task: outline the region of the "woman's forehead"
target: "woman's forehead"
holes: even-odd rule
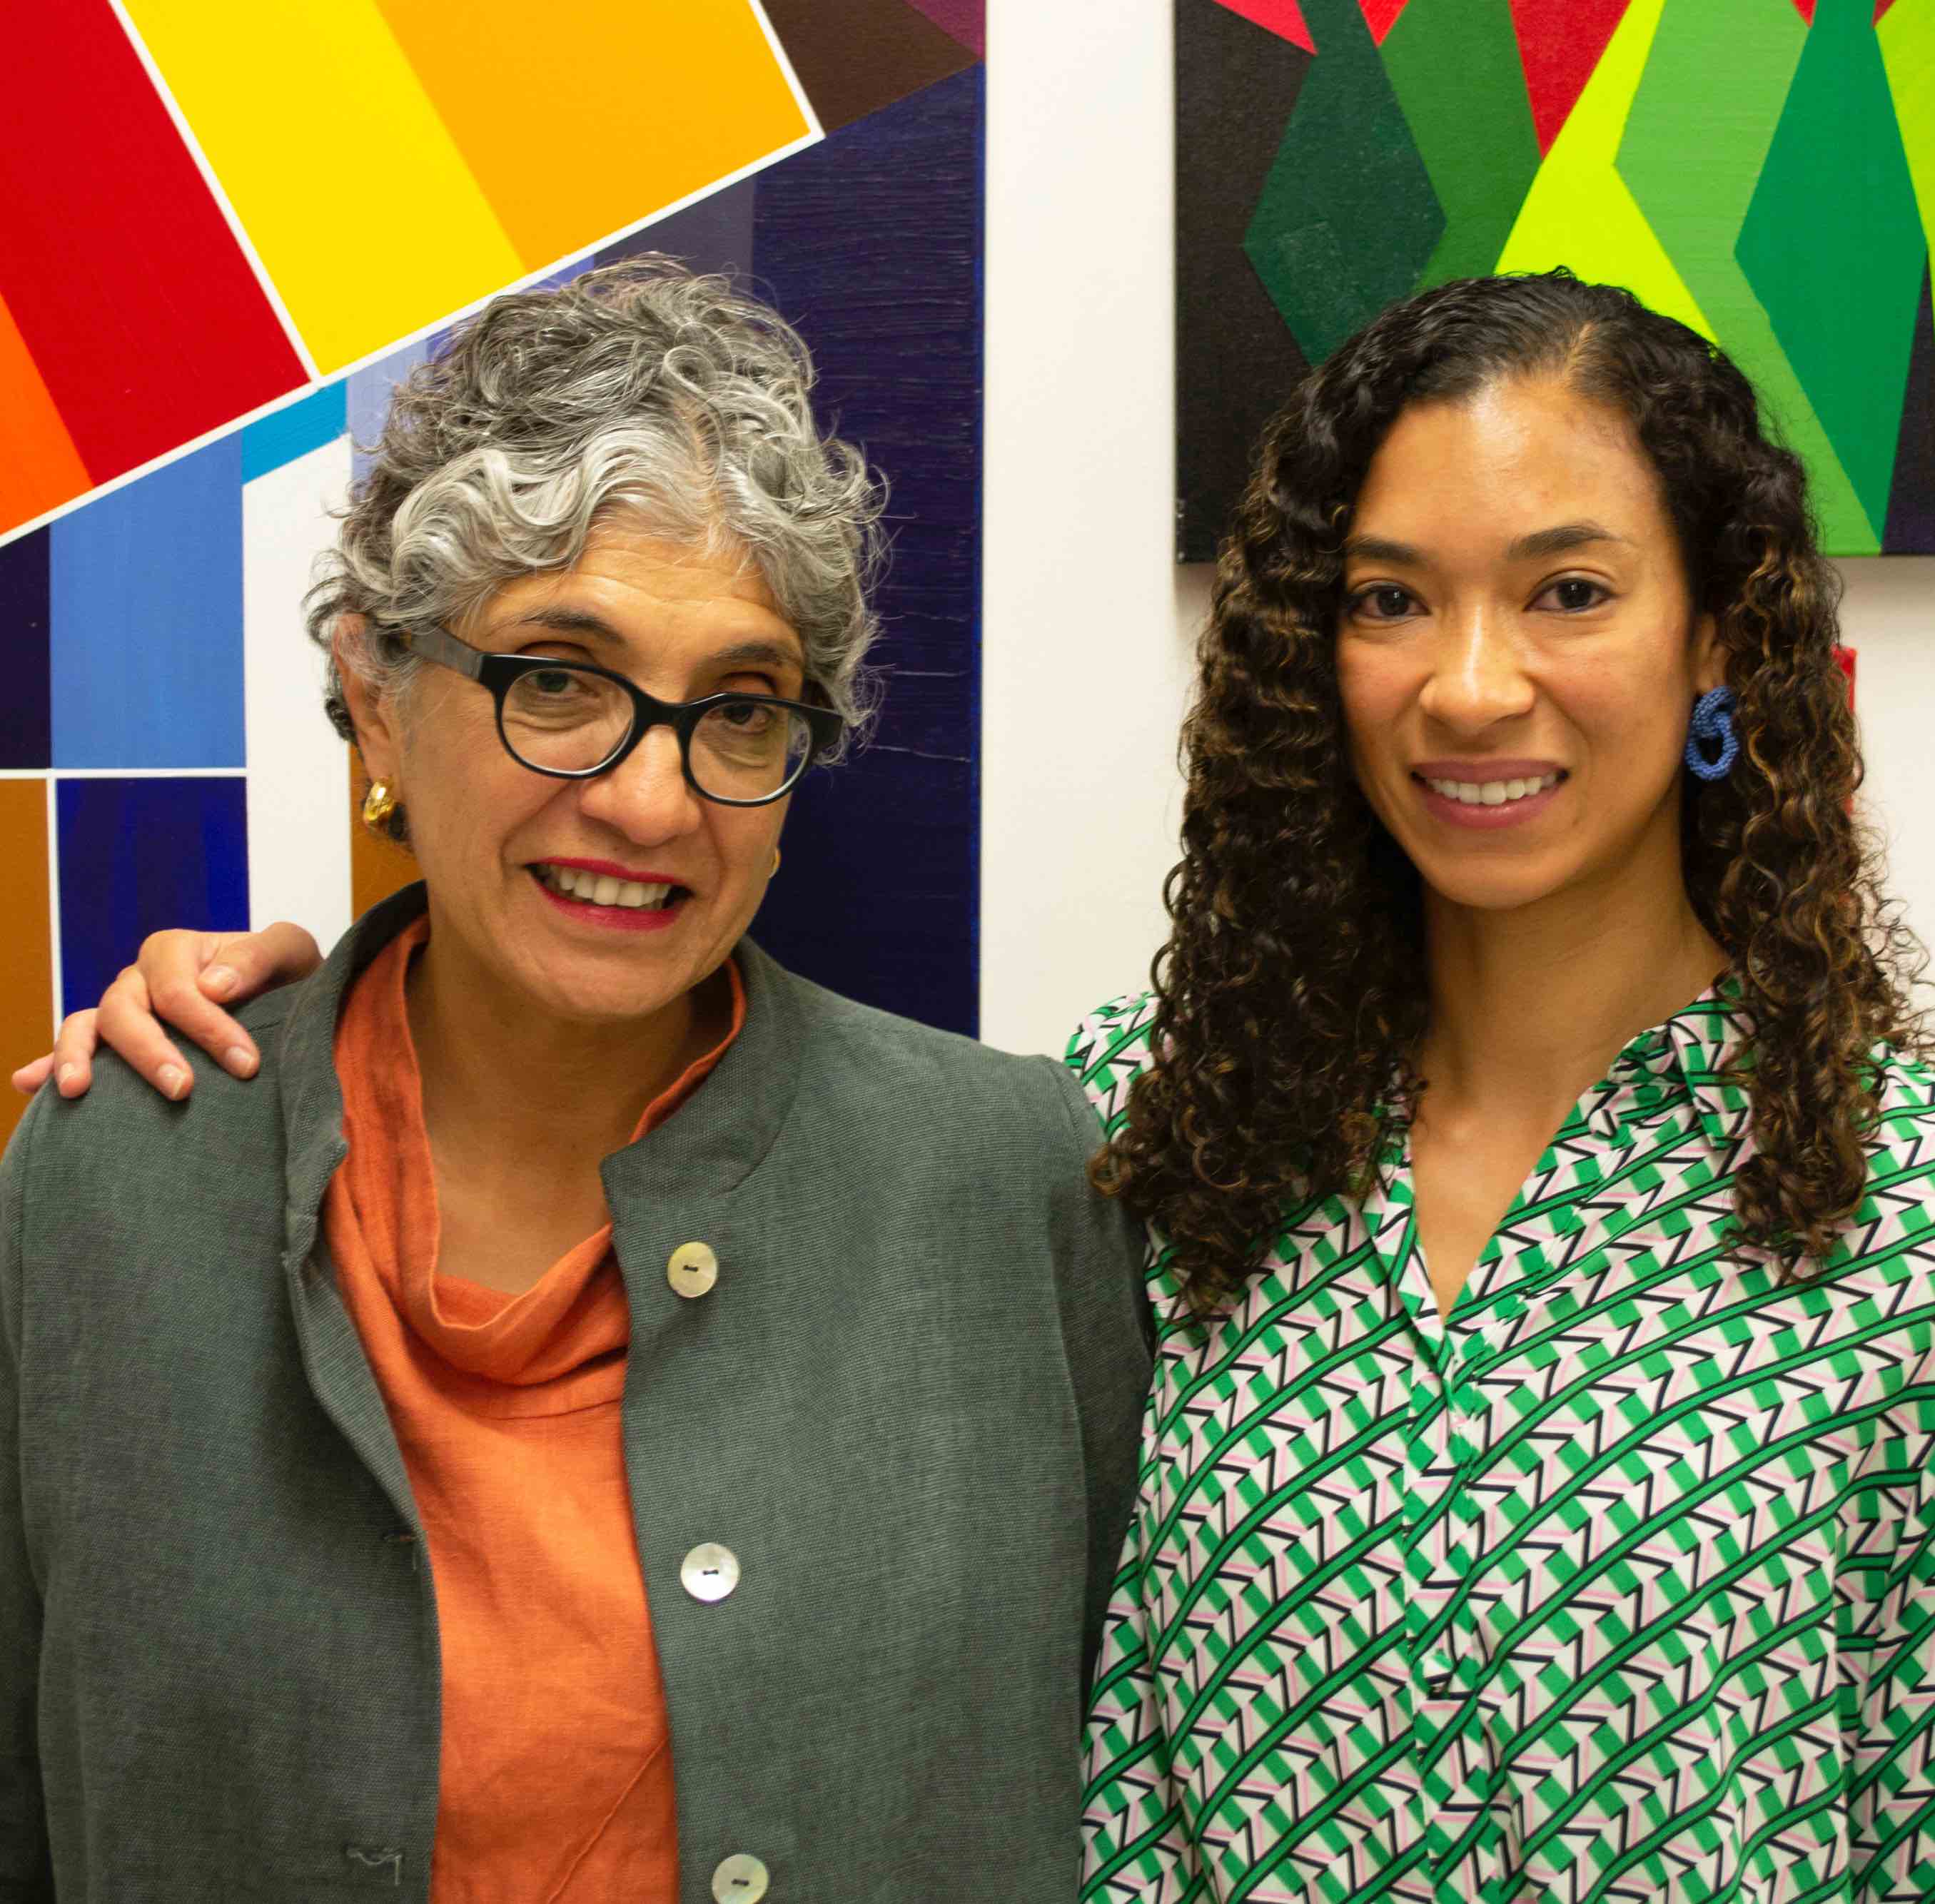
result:
[[[1352,514],[1352,543],[1387,542],[1517,558],[1541,553],[1538,543],[1561,525],[1596,524],[1613,539],[1639,547],[1672,533],[1658,475],[1623,417],[1552,380],[1517,380],[1489,387],[1461,401],[1416,403],[1400,414],[1374,457]]]
[[[473,617],[473,637],[493,647],[512,647],[542,637],[578,641],[614,655],[642,659],[687,650],[804,664],[800,638],[783,617],[758,566],[736,555],[637,536],[601,532],[570,568],[517,579],[497,590]]]

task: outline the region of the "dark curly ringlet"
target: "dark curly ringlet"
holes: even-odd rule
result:
[[[1926,1049],[1911,992],[1923,955],[1880,887],[1879,855],[1850,809],[1863,768],[1835,648],[1839,581],[1817,548],[1799,459],[1767,437],[1752,387],[1718,349],[1623,291],[1557,273],[1454,282],[1383,312],[1306,379],[1264,433],[1252,477],[1221,557],[1182,750],[1188,779],[1182,858],[1166,884],[1173,934],[1155,965],[1154,1064],[1132,1091],[1127,1118],[1091,1174],[1166,1236],[1185,1302],[1203,1315],[1225,1308],[1284,1227],[1313,1199],[1368,1190],[1386,1136],[1414,1114],[1426,1009],[1419,876],[1372,812],[1350,769],[1334,660],[1347,531],[1372,457],[1407,405],[1465,399],[1504,378],[1551,374],[1626,418],[1659,475],[1697,608],[1715,615],[1743,749],[1730,778],[1687,784],[1683,810],[1683,872],[1696,913],[1728,955],[1749,1036],[1743,1070],[1755,1149],[1735,1178],[1736,1244],[1780,1260],[1789,1273],[1823,1251],[1863,1195],[1879,1046]]]

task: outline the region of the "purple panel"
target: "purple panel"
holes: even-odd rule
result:
[[[745,277],[752,264],[756,179],[749,178],[719,189],[690,206],[658,221],[599,252],[595,262],[602,265],[646,252],[663,252],[681,260],[694,270]]]
[[[1882,549],[1885,554],[1935,554],[1935,297],[1931,296],[1930,272],[1925,267],[1907,379]]]
[[[51,764],[50,538],[44,529],[0,547],[0,678],[6,684],[0,702],[0,768],[43,768]]]
[[[210,930],[246,929],[248,925],[245,782],[241,777],[206,777],[62,779],[57,788],[62,1010],[93,1005],[147,933],[166,926]]]
[[[910,5],[980,58],[986,56],[986,0],[908,0]]]
[[[874,657],[888,669],[888,699],[874,743],[839,768],[809,776],[795,798],[782,870],[754,928],[759,942],[797,971],[862,1000],[971,1036],[977,1027],[983,70],[977,65],[847,127],[756,178],[753,261],[757,285],[802,332],[820,367],[820,412],[864,448],[890,484],[893,563],[878,599],[886,630]]]

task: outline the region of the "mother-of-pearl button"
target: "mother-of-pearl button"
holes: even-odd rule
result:
[[[727,1857],[716,1867],[712,1881],[712,1895],[719,1904],[755,1904],[766,1895],[770,1881],[768,1871],[760,1860],[749,1854],[740,1854]]]
[[[668,1263],[667,1279],[676,1293],[685,1298],[696,1298],[710,1292],[717,1281],[718,1270],[717,1258],[711,1248],[702,1242],[684,1242],[672,1252]]]
[[[735,1555],[729,1549],[715,1543],[704,1543],[692,1549],[684,1558],[681,1565],[681,1583],[690,1595],[703,1602],[715,1602],[727,1598],[735,1589],[740,1580],[740,1566]]]

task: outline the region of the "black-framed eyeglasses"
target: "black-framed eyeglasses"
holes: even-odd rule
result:
[[[571,780],[596,777],[620,766],[653,726],[669,725],[678,738],[685,781],[700,796],[718,804],[750,807],[775,801],[788,792],[814,759],[836,746],[844,726],[840,714],[826,708],[765,695],[720,693],[685,703],[668,703],[648,694],[626,677],[594,664],[562,658],[480,651],[436,626],[405,630],[401,637],[414,653],[483,684],[495,698],[499,736],[512,758],[536,773]]]

